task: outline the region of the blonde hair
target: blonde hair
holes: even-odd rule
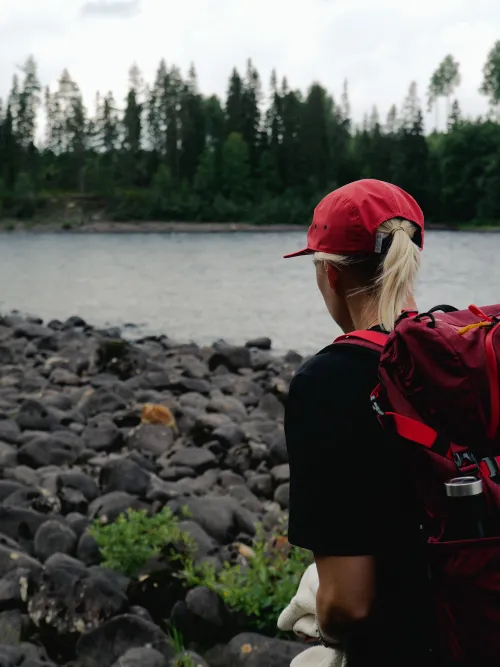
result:
[[[378,232],[386,236],[392,236],[392,240],[386,255],[375,255],[376,259],[380,258],[370,279],[366,286],[361,285],[355,293],[369,293],[372,299],[377,303],[378,313],[378,320],[386,331],[391,331],[394,327],[397,319],[413,291],[415,281],[420,268],[420,251],[417,245],[412,240],[417,228],[414,224],[405,219],[394,218],[385,222],[379,227]],[[314,264],[323,262],[339,268],[351,265],[356,265],[361,269],[364,263],[370,262],[366,255],[362,257],[336,255],[320,252],[314,254]],[[374,266],[372,261],[369,266]]]

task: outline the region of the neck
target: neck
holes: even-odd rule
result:
[[[352,299],[349,300],[348,307],[351,318],[352,330],[361,330],[368,329],[381,324],[378,317],[378,305],[364,295],[353,295]],[[414,298],[411,294],[401,310],[417,310],[416,303]],[[347,330],[345,333],[349,333]]]

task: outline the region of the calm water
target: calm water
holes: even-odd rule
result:
[[[317,289],[311,258],[281,260],[282,253],[303,246],[304,233],[280,233],[138,235],[50,235],[10,234],[0,236],[0,308],[4,313],[13,309],[47,318],[65,318],[76,313],[95,325],[135,323],[139,327],[130,333],[164,333],[176,339],[209,343],[221,338],[239,344],[254,336],[269,335],[276,350],[295,349],[309,354],[327,344],[338,331],[326,313]],[[420,309],[443,302],[466,307],[470,303],[486,304],[500,302],[500,234],[428,232],[422,275],[418,290]]]

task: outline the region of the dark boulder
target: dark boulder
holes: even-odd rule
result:
[[[309,647],[305,644],[266,637],[253,633],[243,633],[233,638],[226,647],[225,656],[227,667],[289,667],[292,660]]]
[[[250,351],[247,347],[228,346],[223,345],[217,346],[216,350],[211,356],[208,361],[209,370],[213,371],[220,366],[225,366],[230,372],[236,372],[243,368],[251,368],[251,356]]]
[[[71,555],[74,551],[77,543],[77,537],[73,530],[68,526],[60,521],[49,520],[42,524],[35,535],[34,544],[35,555],[43,562],[56,553],[67,554]]]
[[[124,513],[129,509],[144,509],[148,507],[136,498],[128,493],[120,491],[113,491],[98,498],[91,503],[89,507],[89,515],[92,519],[99,518],[108,522],[114,521],[119,515]]]
[[[157,626],[137,616],[128,614],[116,617],[104,623],[99,627],[82,635],[77,644],[76,651],[80,667],[112,667],[114,663],[130,649],[148,647],[157,651],[167,660],[174,658],[175,652],[166,634]]]
[[[123,441],[123,436],[120,430],[109,415],[98,415],[89,420],[83,432],[82,436],[85,446],[96,451],[110,452],[119,448]]]
[[[120,579],[101,568],[87,569],[84,564],[66,555],[56,553],[46,561],[44,569],[30,574],[29,587],[31,593],[28,604],[28,613],[33,623],[42,629],[49,628],[61,635],[84,632],[98,626],[105,620],[125,611],[128,607],[128,602]]]
[[[167,667],[167,662],[165,656],[155,649],[145,646],[143,647],[132,648],[127,651],[114,663],[112,667]],[[180,667],[179,663],[176,664],[174,658],[174,667]]]
[[[272,340],[267,337],[260,337],[258,338],[252,339],[246,342],[245,346],[249,348],[254,348],[262,350],[270,350],[272,346]]]
[[[104,494],[116,491],[126,492],[132,495],[139,496],[144,496],[149,485],[151,474],[147,472],[136,463],[128,458],[122,458],[109,461],[101,470],[99,482]]]
[[[22,404],[16,417],[16,423],[21,430],[38,431],[53,431],[59,429],[59,420],[51,409],[45,406],[41,403],[33,399],[26,399]]]
[[[134,430],[127,440],[127,447],[132,450],[138,450],[146,455],[158,457],[171,449],[174,442],[175,436],[173,429],[168,426],[161,424],[142,424]]]

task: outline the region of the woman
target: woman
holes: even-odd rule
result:
[[[431,664],[427,629],[429,614],[425,598],[425,571],[420,553],[418,509],[394,452],[387,454],[388,445],[369,402],[370,393],[377,383],[378,354],[368,349],[345,344],[328,346],[303,365],[292,380],[286,409],[285,428],[290,467],[289,542],[313,552],[320,580],[317,598],[318,635],[325,645],[340,643],[346,650],[349,667],[427,666]],[[286,257],[313,254],[317,283],[329,313],[344,333],[366,328],[389,333],[403,310],[416,308],[412,290],[419,270],[425,223],[421,209],[409,194],[389,183],[368,179],[351,183],[327,195],[315,209],[306,248]]]

